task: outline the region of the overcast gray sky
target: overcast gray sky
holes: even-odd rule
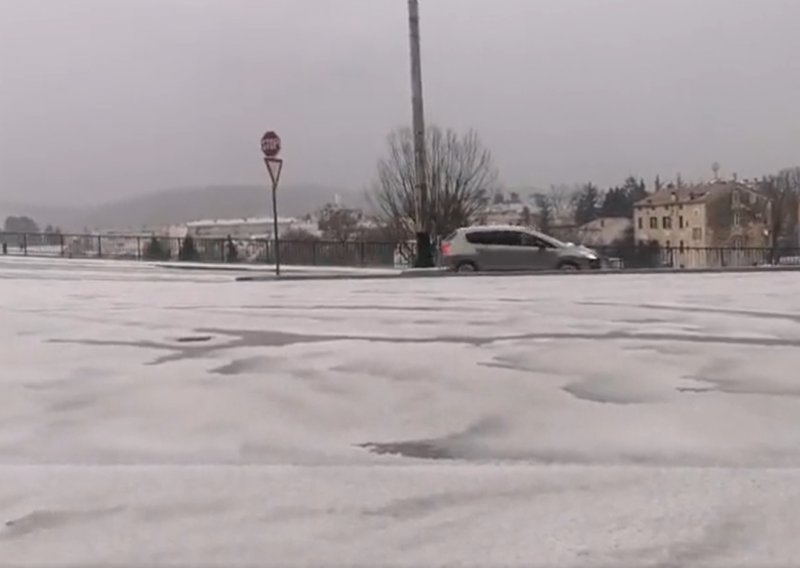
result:
[[[257,142],[264,128],[278,129],[284,140],[286,182],[313,182],[360,190],[370,181],[387,132],[410,121],[406,0],[0,0],[0,200],[69,203],[105,200],[168,187],[222,183],[265,183]],[[753,177],[800,161],[800,0],[421,0],[427,121],[459,129],[476,128],[493,152],[504,182],[510,186],[535,186],[591,180],[602,185],[620,182],[626,175],[698,178],[710,175],[710,164],[717,159],[725,171]]]

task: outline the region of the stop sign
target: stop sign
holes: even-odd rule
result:
[[[273,131],[268,131],[261,137],[261,149],[265,157],[270,158],[276,157],[280,153],[281,147],[281,138]]]

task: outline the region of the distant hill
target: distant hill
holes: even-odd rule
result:
[[[90,209],[69,209],[52,207],[26,206],[18,204],[0,204],[0,212],[4,215],[27,215],[33,218],[42,226],[49,224],[62,227],[65,231],[79,231],[85,228],[96,229],[135,230],[144,227],[157,227],[202,219],[249,217],[271,215],[271,199],[267,188],[263,186],[233,185],[170,189],[109,203]],[[313,185],[288,185],[279,189],[278,202],[280,216],[299,216],[313,212],[332,201],[337,193],[337,189]],[[365,207],[365,199],[362,194],[355,192],[338,192],[345,204],[354,207]]]
[[[0,203],[0,230],[2,230],[5,219],[9,216],[27,216],[33,219],[43,228],[50,224],[56,226],[64,220],[74,219],[76,214],[76,210],[68,207],[64,207],[40,205],[34,205],[6,202]]]

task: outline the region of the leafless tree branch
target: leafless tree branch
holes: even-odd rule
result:
[[[485,148],[476,132],[470,131],[460,136],[451,130],[443,130],[434,126],[427,130],[429,209],[425,212],[436,234],[444,235],[461,226],[468,225],[477,219],[487,206],[489,196],[497,188],[498,174],[489,151]],[[384,222],[408,234],[412,233],[416,219],[415,196],[415,175],[412,133],[410,129],[399,129],[388,136],[388,149],[386,157],[379,161],[377,179],[372,190],[371,201]]]

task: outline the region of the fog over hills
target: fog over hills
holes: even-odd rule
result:
[[[145,227],[157,227],[202,219],[252,217],[272,215],[271,200],[267,187],[254,185],[213,186],[170,189],[116,201],[90,208],[76,208],[41,205],[28,205],[17,203],[0,203],[0,217],[4,218],[9,215],[28,215],[43,227],[48,224],[61,227],[64,231],[80,231],[84,229],[100,229],[133,230]],[[334,188],[307,184],[303,185],[287,185],[279,189],[278,199],[279,215],[284,216],[299,216],[316,211],[339,195],[345,205],[356,207],[366,207],[366,198],[363,192],[353,191],[338,191]]]

